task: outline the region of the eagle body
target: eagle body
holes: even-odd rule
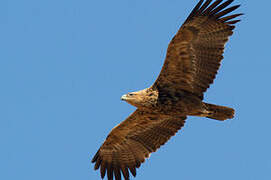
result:
[[[113,180],[113,176],[117,180],[121,180],[122,176],[126,180],[130,179],[130,173],[136,177],[136,169],[149,157],[151,153],[156,151],[160,146],[164,144],[183,127],[187,116],[200,116],[223,121],[234,117],[234,109],[227,107],[204,102],[204,94],[214,80],[223,58],[224,47],[230,36],[233,34],[234,24],[240,21],[233,19],[243,14],[228,14],[237,9],[241,5],[236,5],[228,7],[234,0],[204,0],[200,0],[185,21],[171,41],[168,46],[166,58],[159,76],[151,87],[138,91],[129,93],[122,96],[121,99],[138,108],[128,118],[112,129],[104,142],[92,159],[95,164],[94,169],[100,169],[101,178],[104,178],[106,173],[108,180]]]
[[[186,91],[174,92],[170,92],[166,91],[168,92],[161,92],[159,97],[158,100],[158,108],[160,111],[160,113],[177,116],[181,116],[192,115],[200,114],[205,111],[204,106],[201,99],[192,93]]]
[[[173,92],[169,91],[165,92],[160,92],[156,88],[153,87],[145,89],[139,91],[126,94],[121,99],[128,102],[130,104],[137,107],[139,110],[147,112],[154,113],[162,115],[173,115],[177,116],[196,115],[198,114],[200,117],[200,114],[206,111],[204,104],[200,98],[189,92],[183,91]]]

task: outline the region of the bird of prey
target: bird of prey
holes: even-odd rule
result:
[[[121,180],[122,175],[125,180],[130,178],[130,173],[135,177],[137,168],[154,152],[162,145],[166,143],[184,124],[187,116],[196,116],[205,117],[222,121],[234,117],[234,109],[228,107],[211,104],[203,102],[203,94],[214,80],[223,57],[224,46],[230,36],[233,34],[234,24],[240,21],[235,19],[243,13],[233,14],[228,14],[237,9],[240,5],[228,6],[235,0],[229,0],[222,2],[224,0],[200,0],[194,8],[168,46],[166,57],[161,71],[157,79],[151,87],[136,92],[132,92],[122,96],[121,99],[138,108],[124,121],[112,129],[106,139],[93,158],[91,163],[95,163],[94,170],[100,169],[101,179],[107,174],[108,180],[113,180],[113,176],[117,180]]]

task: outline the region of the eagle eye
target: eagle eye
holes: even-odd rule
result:
[[[135,95],[132,93],[127,94],[130,96],[131,96]]]

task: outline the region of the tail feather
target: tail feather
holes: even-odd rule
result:
[[[209,113],[205,116],[212,119],[220,120],[224,121],[222,120],[230,119],[234,117],[234,109],[228,107],[222,106],[206,103],[204,103],[206,107],[206,109],[208,112]]]

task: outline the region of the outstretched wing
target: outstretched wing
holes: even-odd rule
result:
[[[125,180],[129,180],[129,175],[128,168],[132,175],[136,177],[136,168],[139,168],[141,164],[145,161],[145,158],[149,157],[150,153],[155,152],[158,148],[169,140],[184,124],[186,117],[181,117],[177,118],[166,116],[161,116],[149,113],[144,112],[140,110],[136,110],[133,114],[131,114],[128,118],[113,129],[108,136],[105,141],[96,154],[92,160],[95,165],[94,169],[96,170],[100,168],[101,177],[104,178],[106,171],[107,173],[108,180],[113,180],[113,173],[116,180],[121,180],[121,171]]]
[[[228,0],[221,4],[222,0],[216,0],[211,4],[212,0],[207,0],[203,4],[204,0],[200,0],[200,1],[193,10],[172,40],[169,45],[168,48],[165,62],[159,76],[153,86],[158,88],[158,90],[162,90],[164,88],[174,94],[177,91],[184,90],[192,93],[203,99],[203,94],[213,81],[219,68],[221,60],[223,59],[224,46],[230,36],[233,34],[234,24],[241,20],[234,20],[232,19],[243,14],[235,14],[224,17],[239,7],[241,5],[237,5],[224,9],[234,1],[232,0]]]

